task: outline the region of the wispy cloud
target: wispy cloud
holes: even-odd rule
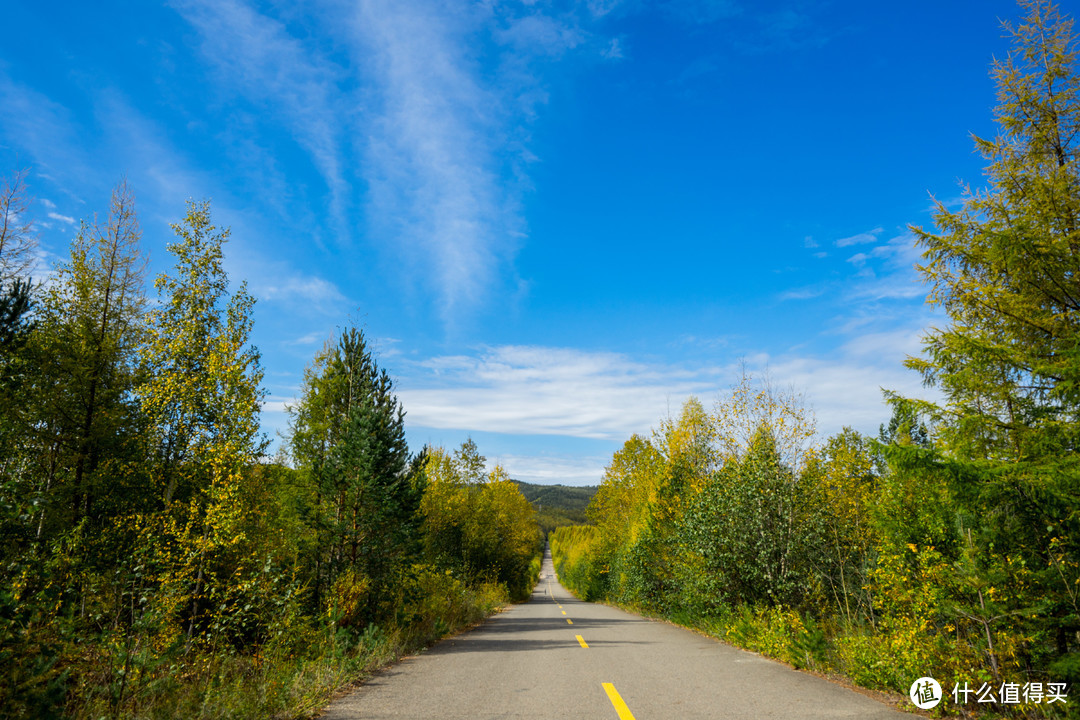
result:
[[[661,0],[659,7],[668,14],[684,22],[695,24],[710,24],[740,14],[741,9],[738,3],[733,0]]]
[[[622,45],[622,41],[618,38],[612,38],[609,42],[608,46],[603,50],[601,52],[602,57],[608,60],[618,60],[624,58],[624,53]]]
[[[174,0],[173,7],[198,30],[203,40],[201,48],[204,56],[217,70],[219,82],[262,108],[269,108],[287,127],[298,144],[308,152],[329,190],[331,211],[337,221],[339,233],[346,234],[345,209],[351,189],[342,168],[346,148],[343,135],[351,129],[353,108],[338,101],[337,83],[344,73],[339,66],[321,59],[299,40],[291,35],[283,22],[258,12],[240,0]]]
[[[294,271],[284,278],[262,277],[258,278],[253,282],[252,292],[260,299],[272,302],[283,303],[295,308],[312,309],[325,314],[338,314],[349,301],[334,283],[319,277],[299,274]]]
[[[20,147],[28,149],[34,162],[38,175],[54,174],[59,182],[68,177],[89,178],[97,174],[96,164],[90,160],[86,147],[90,133],[86,128],[79,128],[68,109],[39,92],[16,81],[7,74],[4,65],[0,66],[0,133]]]
[[[871,230],[851,236],[838,239],[833,243],[837,247],[845,247],[858,244],[864,244],[873,243],[878,241],[878,235],[883,232],[883,227],[878,227]]]
[[[778,296],[781,301],[794,300],[807,300],[816,298],[825,294],[828,289],[828,285],[823,283],[813,285],[789,289]]]
[[[936,393],[923,387],[918,374],[903,367],[903,359],[916,347],[921,331],[876,334],[861,338],[834,357],[760,355],[750,360],[749,368],[760,373],[767,371],[776,387],[790,386],[802,392],[817,419],[819,436],[824,438],[847,426],[872,435],[881,423],[888,422],[889,411],[883,402],[882,390],[895,391],[907,396],[938,400]]]
[[[569,50],[581,45],[585,38],[584,32],[574,24],[562,19],[537,12],[520,17],[508,19],[505,27],[496,31],[496,36],[503,44],[511,46],[516,50],[528,53],[537,53],[558,56]]]
[[[608,14],[624,3],[623,0],[587,0],[586,7],[593,17],[600,18]]]
[[[295,399],[275,397],[272,396],[261,402],[263,413],[283,414],[287,412],[287,408],[295,404]]]
[[[504,149],[499,142],[507,136],[507,98],[483,81],[467,50],[471,38],[490,19],[436,5],[369,0],[362,2],[356,27],[369,51],[380,100],[377,117],[370,128],[366,177],[370,189],[368,211],[377,233],[386,241],[403,250],[421,276],[433,278],[444,319],[451,320],[463,308],[473,307],[483,299],[503,266],[512,258],[524,229],[512,183],[501,182]],[[512,35],[511,42],[524,41],[523,34]]]
[[[532,435],[564,435],[585,438],[623,439],[636,432],[645,432],[673,406],[676,410],[686,396],[710,391],[724,375],[714,368],[691,369],[638,362],[620,354],[587,352],[561,348],[507,346],[489,349],[475,356],[442,356],[423,363],[420,371],[401,381],[399,393],[411,423],[427,427]]]
[[[625,355],[556,348],[511,346],[490,348],[474,356],[443,356],[424,362],[399,383],[399,394],[412,426],[525,435],[554,435],[622,441],[634,433],[646,433],[693,394],[707,402],[724,393],[738,377],[740,360],[758,377],[767,373],[778,386],[790,385],[804,394],[818,415],[819,432],[827,436],[848,425],[869,433],[887,417],[880,391],[884,388],[923,397],[919,376],[902,367],[905,356],[918,353],[922,329],[916,325],[855,336],[830,355],[760,353],[744,358],[731,357],[726,364],[694,367],[641,361]]]
[[[291,346],[305,346],[314,345],[328,339],[329,335],[327,332],[315,331],[290,340],[283,341],[283,344]]]
[[[927,289],[915,266],[921,259],[921,252],[916,246],[912,235],[905,232],[870,250],[856,254],[848,258],[848,262],[863,269],[861,279],[851,285],[847,295],[851,300],[913,299],[925,297]],[[871,263],[877,268],[876,272],[870,269]]]
[[[51,219],[59,221],[69,225],[74,225],[76,222],[75,218],[68,216],[63,215],[55,212],[48,212],[46,216]]]

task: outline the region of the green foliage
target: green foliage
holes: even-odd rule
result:
[[[149,312],[147,337],[141,356],[145,380],[138,393],[142,409],[155,429],[154,445],[157,462],[154,478],[164,504],[202,499],[198,496],[208,493],[213,504],[221,506],[232,486],[229,476],[253,461],[257,453],[258,413],[263,392],[258,388],[262,377],[257,348],[248,345],[253,319],[254,298],[248,294],[244,283],[231,295],[223,265],[223,247],[230,233],[211,225],[209,202],[189,202],[185,220],[172,226],[179,240],[168,247],[177,259],[174,274],[161,274],[154,283],[163,302]]]
[[[535,583],[533,561],[540,555],[542,542],[533,507],[520,491],[518,484],[508,478],[502,468],[498,466],[484,477],[477,474],[484,466],[484,458],[480,456],[474,443],[470,439],[451,455],[441,448],[429,449],[425,469],[427,484],[421,504],[426,554],[432,563],[482,581],[501,583],[514,599],[525,599]]]
[[[694,571],[704,575],[697,587],[710,598],[729,604],[801,605],[816,588],[815,569],[823,565],[822,551],[825,522],[815,480],[808,472],[798,475],[783,464],[770,428],[762,427],[744,457],[729,460],[695,498],[682,522],[681,535],[688,549],[703,559]]]
[[[1080,531],[1076,510],[1080,495],[1080,474],[1075,455],[1080,443],[1080,344],[1077,325],[1080,267],[1080,80],[1074,24],[1049,2],[1022,2],[1027,15],[1019,25],[1004,25],[1015,47],[992,71],[998,86],[998,137],[975,141],[987,161],[987,189],[966,195],[963,207],[955,213],[939,205],[935,232],[914,229],[926,260],[920,269],[932,288],[930,300],[948,313],[949,325],[927,334],[924,356],[907,362],[945,394],[944,408],[922,408],[938,419],[936,453],[912,447],[894,447],[887,453],[898,495],[909,494],[909,501],[891,500],[900,513],[885,523],[886,539],[906,533],[911,544],[933,547],[961,580],[947,594],[959,642],[978,650],[980,668],[993,678],[1034,673],[1076,653],[1080,620],[1074,590],[1080,579]]]
[[[992,140],[976,138],[977,147],[989,162],[987,191],[968,194],[962,209],[953,213],[940,204],[935,218],[938,234],[915,228],[926,262],[920,269],[932,287],[931,302],[944,308],[951,318],[951,325],[931,332],[926,339],[927,358],[908,361],[948,395],[951,419],[947,429],[952,449],[970,456],[1020,459],[1043,456],[1047,451],[1075,449],[1080,438],[1077,411],[1080,400],[1080,360],[1076,321],[1080,260],[1077,223],[1080,204],[1077,152],[1080,147],[1080,99],[1072,21],[1061,18],[1056,8],[1040,0],[1022,3],[1029,13],[1019,27],[1005,26],[1014,39],[1014,52],[994,66],[999,102],[997,113],[1000,135]]]
[[[232,289],[223,268],[227,231],[213,227],[207,203],[190,203],[171,247],[177,264],[156,281],[160,302],[146,310],[133,195],[125,184],[118,185],[107,221],[83,223],[52,283],[37,288],[21,278],[30,231],[22,222],[21,179],[0,189],[0,231],[0,661],[0,715],[30,718],[229,718],[310,716],[336,689],[392,659],[482,618],[510,598],[527,596],[539,572],[539,536],[532,507],[501,471],[476,478],[484,460],[471,442],[454,456],[471,497],[464,515],[450,517],[460,536],[455,563],[430,563],[420,506],[436,468],[425,451],[411,459],[404,438],[403,413],[387,373],[378,369],[359,331],[350,330],[315,358],[294,416],[293,467],[262,457],[258,413],[263,396],[258,350],[250,344],[254,300],[243,285]]]
[[[351,327],[316,356],[314,365],[307,371],[300,404],[292,410],[292,450],[306,488],[306,503],[315,535],[305,549],[304,564],[314,573],[310,580],[316,605],[322,602],[326,591],[340,584],[342,576],[369,587],[362,613],[358,607],[347,621],[361,623],[383,619],[393,611],[392,604],[381,603],[415,551],[416,517],[420,494],[415,470],[410,474],[408,449],[404,437],[404,412],[396,398],[389,374],[379,369],[361,331]]]
[[[594,563],[595,554],[594,549],[598,534],[597,528],[590,526],[565,526],[556,529],[550,537],[550,545],[554,567],[560,582],[583,600],[591,601],[603,598],[603,589],[599,582]]]
[[[538,485],[514,480],[523,496],[537,507],[554,507],[573,513],[584,511],[597,491],[597,486]]]

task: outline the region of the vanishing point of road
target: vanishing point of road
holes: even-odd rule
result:
[[[557,582],[550,556],[546,553],[539,582],[529,600],[491,618],[477,628],[441,642],[422,653],[377,672],[352,693],[331,703],[321,720],[533,718],[644,720],[699,718],[754,720],[769,718],[807,719],[911,720],[913,715],[903,713],[847,688],[687,630],[657,622],[604,605],[578,601]]]

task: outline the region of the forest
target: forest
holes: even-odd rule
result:
[[[691,626],[793,665],[847,678],[864,687],[906,694],[915,679],[937,678],[945,695],[937,714],[1057,717],[1075,714],[1076,698],[1069,693],[1080,676],[1080,467],[1077,452],[1080,435],[1080,84],[1072,22],[1040,3],[1027,3],[1028,17],[1008,30],[1015,49],[992,68],[998,87],[998,137],[975,140],[988,165],[986,189],[968,192],[958,211],[938,204],[934,231],[911,228],[924,255],[919,270],[948,322],[926,332],[923,355],[906,360],[943,399],[936,403],[885,393],[893,415],[874,438],[849,429],[819,440],[813,415],[797,394],[746,373],[712,409],[693,398],[646,437],[635,435],[614,456],[588,513],[591,526],[558,528],[550,541],[560,579],[583,598],[613,602]]]
[[[587,524],[586,509],[597,490],[596,486],[539,485],[516,481],[522,493],[532,504],[537,513],[537,521],[545,538],[558,527]]]
[[[254,300],[242,282],[232,291],[221,261],[229,232],[212,225],[209,203],[190,202],[170,248],[175,267],[155,279],[156,298],[147,297],[134,192],[123,182],[116,187],[105,221],[83,222],[54,278],[41,284],[27,278],[35,243],[23,174],[7,179],[0,196],[0,605],[0,716],[14,718],[310,717],[335,691],[382,664],[481,619],[505,603],[527,597],[539,574],[541,539],[533,508],[501,468],[487,472],[485,459],[471,440],[451,452],[434,446],[412,453],[404,441],[404,410],[358,328],[342,329],[311,361],[291,414],[289,438],[277,457],[268,457],[259,429],[262,369],[258,350],[250,342]]]

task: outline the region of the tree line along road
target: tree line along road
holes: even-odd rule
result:
[[[528,601],[491,618],[478,628],[439,643],[419,656],[411,657],[375,674],[355,691],[331,703],[321,720],[362,720],[388,718],[576,718],[626,720],[701,718],[745,719],[780,718],[811,718],[881,720],[913,717],[848,689],[704,636],[603,605],[579,601],[557,582],[550,554],[546,552],[538,584]]]

